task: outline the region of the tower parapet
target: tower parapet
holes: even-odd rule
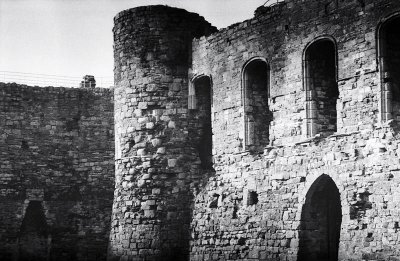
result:
[[[148,6],[126,10],[115,16],[114,36],[115,118],[116,160],[116,180],[109,250],[109,259],[145,257],[149,260],[180,260],[188,256],[188,251],[191,196],[190,188],[193,184],[192,176],[197,175],[198,157],[194,142],[189,138],[188,95],[188,72],[191,62],[191,44],[193,38],[212,33],[217,30],[198,15],[184,10],[165,6]]]

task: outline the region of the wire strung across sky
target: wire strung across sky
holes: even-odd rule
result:
[[[268,0],[262,5],[265,6],[271,6],[276,4],[280,2],[284,2],[284,0]]]
[[[62,87],[80,87],[80,84],[84,77],[70,76],[55,75],[45,74],[39,74],[19,72],[7,71],[0,71],[0,82],[9,83],[15,83],[36,86],[47,87],[45,86]],[[95,75],[96,86],[106,88],[110,87],[114,85],[113,78],[112,76],[104,77],[96,77]]]

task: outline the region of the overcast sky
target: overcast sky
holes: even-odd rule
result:
[[[233,23],[242,21],[253,17],[254,10],[265,2],[264,0],[132,0],[0,0],[0,71],[13,71],[31,73],[63,75],[80,77],[86,74],[90,74],[100,77],[113,77],[113,37],[112,33],[113,17],[120,11],[137,6],[161,4],[182,8],[192,12],[198,13],[215,26],[219,28],[226,27]]]

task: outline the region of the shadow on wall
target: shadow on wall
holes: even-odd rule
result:
[[[210,176],[215,175],[212,156],[212,118],[211,114],[212,100],[212,81],[210,77],[206,76],[201,76],[193,81],[194,90],[193,105],[190,112],[189,135],[187,141],[190,146],[193,150],[195,157],[195,161],[191,160],[192,164],[185,163],[186,173],[192,173],[190,183],[187,183],[185,189],[181,189],[171,201],[166,203],[168,211],[167,215],[160,227],[165,229],[160,234],[163,254],[156,260],[169,261],[184,261],[189,260],[191,235],[191,230],[190,226],[193,219],[194,194],[202,189]],[[171,222],[171,219],[179,219],[180,223]],[[179,245],[175,245],[171,242],[175,241],[179,241]],[[181,182],[178,179],[177,183]],[[179,201],[179,206],[176,205]]]
[[[306,201],[302,208],[301,221],[299,232],[299,241],[298,261],[338,261],[338,248],[339,244],[342,215],[339,191],[334,182],[330,177],[324,174],[315,181],[309,190],[306,196]]]

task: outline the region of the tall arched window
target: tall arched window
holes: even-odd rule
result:
[[[192,85],[189,91],[189,108],[196,111],[195,116],[197,118],[196,125],[197,137],[198,141],[197,148],[201,164],[202,169],[212,169],[212,122],[211,115],[212,97],[211,78],[208,76],[202,75],[192,80]]]
[[[269,143],[269,131],[270,123],[272,120],[272,114],[269,109],[268,103],[270,78],[270,70],[269,66],[265,60],[261,58],[256,58],[249,61],[244,67],[242,76],[243,86],[244,123],[244,149],[261,149]]]
[[[379,60],[381,76],[381,120],[386,121],[392,119],[397,119],[400,115],[400,15],[396,15],[389,18],[381,24],[378,31],[379,43]]]
[[[336,58],[337,56],[335,42],[329,38],[324,38],[316,41],[311,44],[306,48],[304,58],[304,75],[306,94],[306,110],[307,132],[307,136],[311,137],[319,133],[325,136],[327,136],[337,131],[337,110],[336,108],[339,95],[337,80],[337,71]]]

